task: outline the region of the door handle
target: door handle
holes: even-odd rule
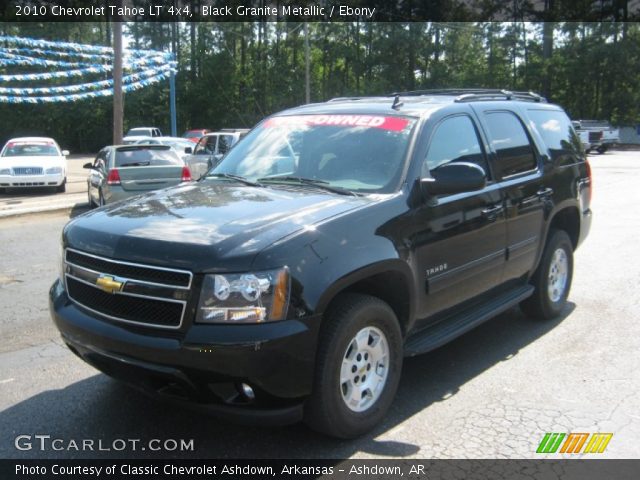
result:
[[[488,219],[492,221],[496,220],[499,214],[503,212],[504,208],[502,204],[498,204],[484,209],[482,211],[483,216]]]
[[[545,188],[540,190],[535,194],[540,198],[543,199],[550,197],[553,193],[553,189],[551,188]]]

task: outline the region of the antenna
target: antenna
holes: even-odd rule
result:
[[[393,104],[392,104],[391,108],[395,110],[398,110],[401,106],[405,105],[400,101],[400,97],[397,93],[394,98]]]

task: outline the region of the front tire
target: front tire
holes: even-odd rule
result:
[[[61,193],[67,192],[66,191],[66,177],[65,177],[62,183],[62,184],[57,187],[56,188],[56,192]]]
[[[87,195],[88,205],[89,209],[92,209],[96,207],[96,206],[93,201],[89,187],[88,186]]]
[[[312,393],[305,406],[305,421],[311,428],[331,436],[342,438],[353,438],[363,434],[375,427],[385,415],[394,399],[399,382],[403,358],[402,347],[402,334],[396,315],[387,303],[375,297],[361,294],[345,294],[340,297],[326,313],[318,351],[316,371]]]
[[[557,317],[564,309],[571,285],[573,270],[573,246],[567,233],[562,230],[551,230],[541,261],[531,281],[535,289],[533,295],[521,303],[521,308],[525,314],[531,317],[546,320]]]

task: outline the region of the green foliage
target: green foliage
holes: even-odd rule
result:
[[[488,87],[543,92],[551,101],[561,104],[573,118],[607,119],[616,124],[634,124],[640,122],[640,26],[636,23],[558,23],[545,25],[520,22],[484,23],[417,22],[413,23],[327,23],[309,23],[311,101],[323,101],[338,96],[383,94],[403,90],[451,87]],[[179,134],[189,128],[250,127],[267,115],[305,102],[305,37],[302,23],[171,23],[128,23],[125,28],[126,42],[131,48],[147,48],[174,52],[179,62],[179,72],[176,78]],[[46,105],[0,105],[0,140],[23,134],[40,134],[55,137],[66,148],[76,151],[93,151],[110,142],[112,126],[111,98],[66,104]],[[110,43],[111,25],[103,23],[34,23],[8,24],[0,24],[0,31],[5,34],[106,45]],[[165,82],[125,95],[125,130],[137,126],[157,126],[169,135],[169,85]]]

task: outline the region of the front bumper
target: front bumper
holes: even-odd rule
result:
[[[0,188],[18,188],[41,187],[46,187],[59,186],[63,183],[65,178],[64,174],[54,174],[48,175],[23,175],[22,176],[16,175],[4,175],[0,176]]]
[[[50,289],[50,311],[53,320],[70,349],[85,361],[107,374],[142,388],[146,391],[179,402],[187,402],[197,408],[239,419],[256,419],[263,423],[281,424],[299,421],[302,417],[302,401],[311,393],[319,319],[313,316],[303,321],[292,320],[254,325],[204,325],[188,324],[184,332],[169,334],[150,328],[135,327],[104,319],[83,309],[70,301],[61,283],[58,279]],[[253,399],[242,395],[241,383],[251,386],[255,394]]]

